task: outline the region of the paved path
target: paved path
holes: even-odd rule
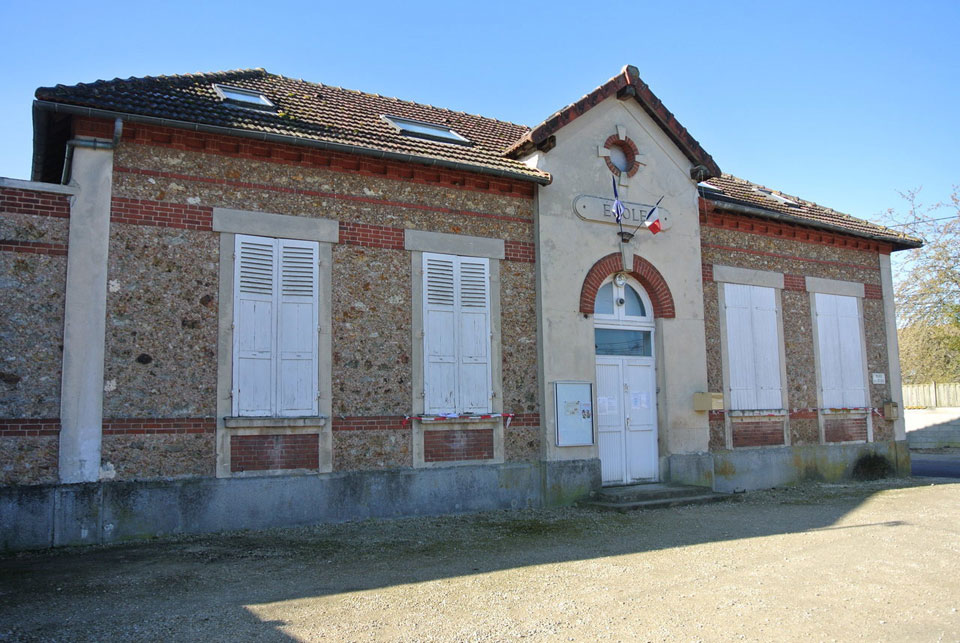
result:
[[[960,639],[960,483],[912,480],[852,485],[824,485],[746,494],[738,502],[620,514],[579,509],[385,521],[189,538],[176,541],[0,557],[0,640],[169,641],[327,641],[646,640],[809,640],[928,641]]]
[[[911,471],[913,476],[960,478],[960,449],[956,449],[951,453],[939,454],[911,452]]]

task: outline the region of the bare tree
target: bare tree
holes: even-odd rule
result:
[[[898,254],[894,274],[902,368],[906,383],[937,381],[960,381],[960,187],[955,185],[949,201],[926,206],[921,202],[919,189],[901,193],[908,206],[906,211],[889,210],[884,218],[887,225],[924,239],[925,247]]]

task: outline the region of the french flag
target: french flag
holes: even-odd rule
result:
[[[649,229],[652,234],[657,234],[661,229],[660,217],[659,216],[658,207],[664,196],[662,196],[647,214],[644,221],[644,225]]]

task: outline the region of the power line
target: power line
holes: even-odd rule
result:
[[[910,226],[919,223],[934,222],[960,218],[960,215],[953,215],[953,216],[931,219],[922,219],[907,223],[903,223],[887,225],[886,227],[892,228]]]

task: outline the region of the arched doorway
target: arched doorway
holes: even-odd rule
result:
[[[629,484],[635,482],[659,480],[658,444],[653,304],[644,289],[637,281],[622,272],[607,278],[598,289],[594,303],[597,397],[596,413],[602,478],[603,485]]]

